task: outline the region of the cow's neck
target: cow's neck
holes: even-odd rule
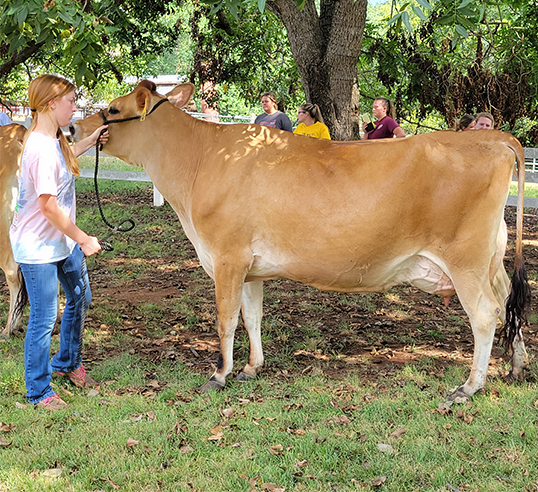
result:
[[[179,215],[186,218],[190,216],[192,188],[197,175],[205,142],[211,141],[215,125],[199,121],[187,115],[181,110],[169,105],[164,105],[155,114],[150,116],[146,121],[153,119],[151,127],[146,127],[143,123],[137,125],[136,130],[129,140],[133,145],[127,150],[128,154],[126,161],[131,164],[142,167],[146,172],[159,191],[163,194]]]

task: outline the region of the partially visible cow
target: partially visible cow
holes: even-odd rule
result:
[[[14,261],[9,236],[9,229],[12,219],[18,191],[18,173],[19,157],[22,150],[22,141],[27,130],[23,125],[11,124],[6,126],[0,126],[0,268],[4,271],[9,289],[10,301],[7,323],[1,334],[7,338],[19,328],[23,309],[28,300],[19,265]]]
[[[360,142],[334,142],[306,137],[255,125],[219,125],[196,120],[162,99],[151,82],[143,81],[128,95],[113,100],[104,112],[76,122],[71,130],[77,142],[108,121],[110,138],[103,151],[134,165],[142,167],[175,210],[207,273],[214,279],[221,353],[216,371],[200,390],[221,389],[232,371],[234,335],[240,310],[250,339],[250,359],[238,377],[239,381],[254,377],[263,365],[261,334],[263,280],[285,277],[322,289],[343,292],[382,292],[397,284],[409,283],[427,292],[449,297],[456,292],[470,320],[475,340],[474,357],[469,378],[452,396],[470,396],[485,385],[497,320],[508,321],[506,333],[512,352],[512,375],[521,378],[527,359],[521,331],[529,289],[524,272],[521,244],[524,167],[523,148],[513,136],[498,131],[438,132],[401,139]],[[516,160],[519,173],[518,227],[515,272],[512,283],[513,300],[504,309],[511,284],[502,264],[508,238],[503,213]],[[190,99],[194,86],[183,83],[168,94],[168,99],[179,107]]]

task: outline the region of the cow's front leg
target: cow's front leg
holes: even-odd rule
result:
[[[263,313],[263,281],[257,281],[253,282],[248,282],[243,285],[241,308],[243,320],[245,326],[248,333],[250,348],[249,360],[245,367],[238,375],[236,379],[243,382],[255,378],[264,361],[263,350],[261,340],[261,324]]]
[[[216,370],[209,380],[199,388],[199,391],[206,392],[213,390],[218,390],[224,388],[227,376],[232,372],[233,366],[233,348],[235,331],[237,326],[241,303],[241,297],[243,288],[244,274],[245,269],[239,269],[241,273],[237,273],[238,269],[230,267],[225,260],[220,260],[220,265],[216,266],[214,271],[215,281],[215,289],[217,309],[217,324],[220,341],[220,352]]]

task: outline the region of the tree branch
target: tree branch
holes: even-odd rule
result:
[[[24,48],[12,54],[10,59],[0,65],[0,79],[6,78],[15,67],[20,64],[25,62],[27,60],[39,50],[45,43],[45,41],[37,44],[31,43]]]

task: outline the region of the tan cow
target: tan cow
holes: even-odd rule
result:
[[[255,377],[264,362],[260,336],[264,280],[285,277],[322,289],[343,292],[378,292],[406,282],[425,291],[447,297],[456,292],[469,317],[475,340],[474,356],[470,376],[454,395],[469,396],[484,386],[497,320],[506,318],[504,304],[511,284],[503,266],[507,237],[503,214],[515,161],[523,169],[523,151],[518,141],[508,134],[496,131],[459,133],[448,131],[410,137],[405,139],[364,142],[336,142],[309,138],[252,124],[234,125],[211,124],[192,118],[166,101],[155,91],[155,85],[144,80],[131,94],[115,99],[104,112],[76,122],[72,130],[76,141],[86,137],[107,119],[110,137],[103,151],[144,169],[176,212],[205,269],[215,282],[221,352],[217,369],[200,390],[222,388],[233,367],[233,340],[240,310],[250,339],[250,357],[238,380]],[[527,361],[520,329],[519,313],[511,314],[512,327],[507,335],[513,347],[512,373],[519,378]],[[186,84],[176,87],[167,97],[179,106],[188,102],[194,86]],[[516,281],[524,277],[521,249],[522,194],[519,207]],[[524,183],[524,173],[520,173],[520,189]]]
[[[17,196],[17,177],[20,154],[22,150],[22,141],[26,132],[26,127],[16,124],[12,124],[5,126],[0,126],[0,268],[4,271],[10,294],[10,302],[7,323],[1,335],[8,337],[19,328],[23,309],[28,300],[21,271],[18,265],[14,260],[9,237],[9,229],[12,219]]]

